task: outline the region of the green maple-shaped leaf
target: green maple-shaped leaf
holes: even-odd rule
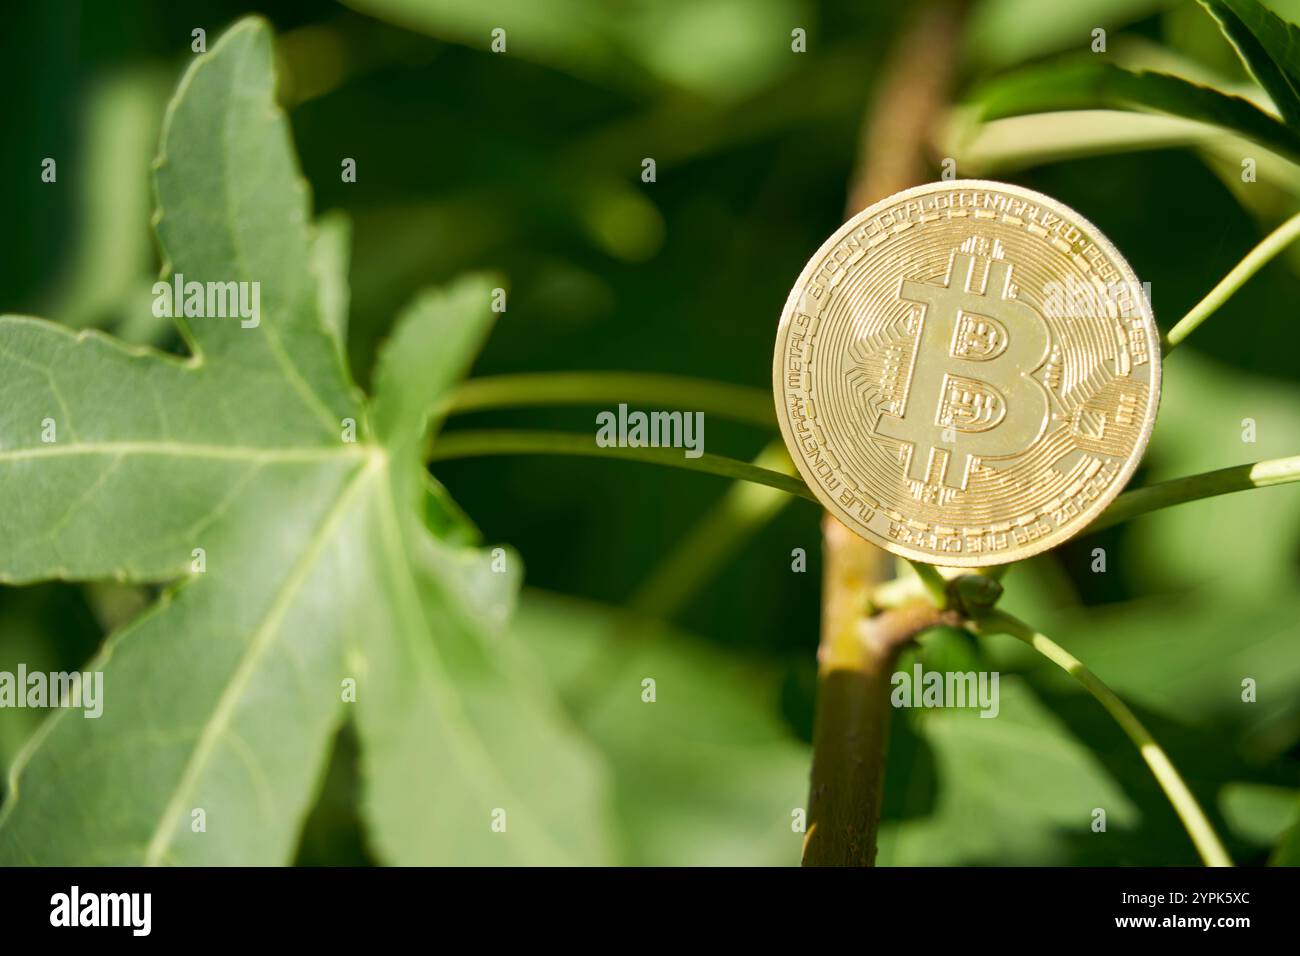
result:
[[[379,366],[373,403],[354,388],[343,361],[345,229],[314,229],[285,119],[274,103],[271,36],[264,22],[242,20],[189,69],[167,114],[157,169],[157,232],[169,265],[187,281],[260,282],[260,322],[246,328],[237,317],[177,319],[193,358],[180,359],[27,317],[0,317],[0,580],[19,583],[55,578],[170,584],[154,606],[110,640],[87,669],[104,671],[104,715],[90,720],[72,708],[54,712],[19,760],[0,820],[0,864],[288,863],[321,777],[333,731],[353,718],[362,744],[363,808],[372,849],[388,862],[599,862],[605,854],[603,772],[505,634],[504,621],[517,584],[516,558],[467,548],[464,523],[426,478],[420,457],[429,404],[463,372],[488,327],[491,281],[479,276],[418,300],[401,319]]]

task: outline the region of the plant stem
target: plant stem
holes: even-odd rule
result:
[[[889,674],[897,654],[880,653],[881,643],[863,641],[860,630],[867,612],[866,594],[872,581],[880,580],[888,555],[857,537],[828,513],[823,519],[823,566],[822,611],[807,828],[801,860],[804,866],[874,866],[876,841],[883,791],[884,759],[887,740]]]
[[[800,478],[740,461],[706,453],[696,458],[687,458],[681,449],[662,447],[603,447],[596,445],[593,436],[542,431],[484,430],[480,431],[457,431],[443,434],[433,446],[429,457],[431,461],[480,456],[531,454],[566,456],[584,456],[639,461],[753,482],[816,502],[816,498]]]
[[[679,376],[622,372],[545,372],[485,377],[465,381],[448,395],[434,416],[503,408],[554,405],[647,404],[666,408],[687,409],[773,429],[776,423],[771,393],[754,388]]]
[[[889,715],[890,676],[900,650],[923,626],[921,619],[937,619],[946,613],[927,601],[868,616],[871,592],[887,575],[892,562],[885,552],[855,535],[828,514],[823,517],[823,604],[808,832],[804,843],[803,865],[873,865],[882,800]],[[876,200],[934,177],[931,137],[946,108],[966,4],[963,0],[923,5],[911,24],[899,35],[865,116],[860,136],[859,161],[848,190],[846,213],[850,217]]]
[[[1287,458],[1265,460],[1171,480],[1130,490],[1119,496],[1088,528],[1089,532],[1097,531],[1146,513],[1189,501],[1212,497],[1248,489],[1300,481],[1300,455]]]
[[[803,852],[804,866],[873,866],[881,806],[890,713],[891,676],[902,649],[923,629],[957,617],[922,598],[867,616],[864,591],[868,582],[879,579],[887,555],[860,539],[828,514],[822,523],[825,540],[822,633],[818,654],[818,684],[807,830]]]
[[[1231,859],[1194,796],[1164,751],[1128,706],[1103,682],[1080,661],[1064,649],[1020,620],[1002,612],[994,611],[980,621],[980,632],[1005,633],[1025,642],[1072,676],[1099,701],[1137,747],[1185,827],[1204,863],[1209,866],[1233,866]]]
[[[1162,343],[1165,354],[1183,341],[1213,313],[1252,276],[1300,235],[1300,213],[1296,213],[1272,232],[1253,249],[1191,310],[1163,338]]]

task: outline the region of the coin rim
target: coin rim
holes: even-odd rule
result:
[[[811,256],[795,282],[783,308],[777,330],[773,360],[773,396],[778,423],[789,455],[802,478],[825,508],[858,536],[896,555],[928,564],[959,568],[996,566],[1020,561],[1059,546],[1081,534],[1126,487],[1145,454],[1158,415],[1162,388],[1162,354],[1160,334],[1153,312],[1145,295],[1139,297],[1140,310],[1145,323],[1152,369],[1151,390],[1155,397],[1132,452],[1109,488],[1085,509],[1075,528],[1058,539],[1049,534],[1037,541],[1008,552],[993,554],[940,556],[920,551],[884,538],[844,511],[807,471],[794,439],[785,406],[785,391],[782,381],[787,330],[802,290],[835,246],[865,220],[905,200],[937,192],[966,189],[987,189],[1034,201],[1089,233],[1089,237],[1120,268],[1123,278],[1139,285],[1139,278],[1127,260],[1101,230],[1074,209],[1040,192],[1013,184],[981,179],[959,179],[933,182],[904,189],[874,203],[844,222]]]

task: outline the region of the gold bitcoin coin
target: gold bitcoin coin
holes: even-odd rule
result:
[[[775,350],[773,378],[778,417],[787,446],[802,476],[828,510],[857,534],[898,555],[940,565],[967,567],[1008,563],[1056,546],[1081,530],[1124,488],[1142,456],[1156,417],[1160,391],[1160,340],[1145,291],[1113,245],[1080,214],[1038,192],[998,182],[958,180],[924,185],[895,194],[853,217],[818,250],[800,275],[783,310]]]

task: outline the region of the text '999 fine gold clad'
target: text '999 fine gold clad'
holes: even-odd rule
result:
[[[1128,264],[1098,229],[1070,208],[1032,190],[995,182],[956,179],[907,189],[871,206],[840,228],[808,262],[785,304],[777,336],[773,376],[777,413],[787,446],[802,476],[827,509],[857,534],[898,555],[935,564],[963,567],[1004,564],[1058,545],[1086,527],[1123,489],[1143,454],[1156,417],[1160,392],[1160,339],[1145,292]]]

